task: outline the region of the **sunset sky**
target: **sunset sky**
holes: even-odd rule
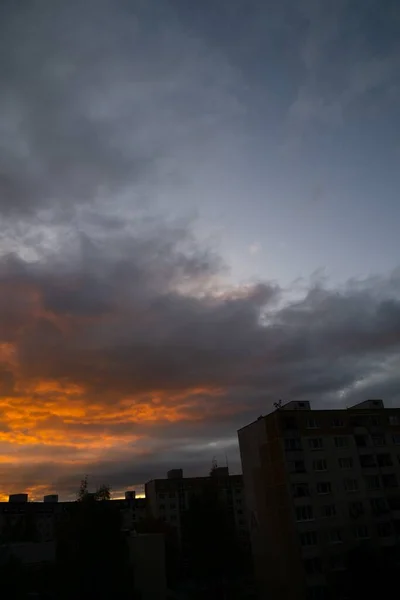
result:
[[[116,495],[178,466],[191,475],[207,474],[214,456],[223,465],[226,455],[232,472],[240,472],[236,430],[269,410],[275,400],[305,399],[320,407],[344,406],[371,397],[383,398],[387,406],[400,402],[400,132],[400,8],[397,0],[279,0],[31,0],[27,2],[0,1],[0,498],[26,490],[33,498],[57,491],[62,499],[73,497],[82,475],[89,474],[91,484],[110,483]]]

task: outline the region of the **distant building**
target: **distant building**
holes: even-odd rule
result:
[[[176,530],[180,541],[182,537],[183,518],[190,505],[190,499],[193,494],[198,494],[204,489],[204,485],[210,480],[210,476],[215,477],[220,494],[221,500],[225,503],[227,511],[231,518],[239,538],[245,546],[249,544],[248,535],[248,527],[245,508],[243,480],[242,475],[230,475],[227,467],[216,467],[208,477],[183,477],[183,469],[176,469],[169,471],[166,479],[154,479],[145,484],[145,491],[149,511],[154,518],[161,519]]]
[[[366,543],[394,556],[399,550],[400,526],[400,409],[385,409],[382,400],[368,400],[345,410],[311,410],[310,402],[290,402],[271,413],[240,429],[238,433],[247,506],[250,514],[250,534],[255,567],[261,598],[273,598],[277,600],[301,600],[306,597],[320,599],[329,597],[330,590],[335,590],[335,598],[339,598],[348,552]]]
[[[13,494],[9,495],[9,502],[14,503],[27,503],[28,501],[28,494],[24,493],[19,493],[17,494]]]
[[[0,502],[0,539],[12,541],[18,543],[31,541],[40,542],[49,542],[55,539],[56,526],[59,518],[74,503],[68,502],[59,502],[57,494],[45,495],[43,502],[28,502],[28,494],[15,494],[9,496],[9,502]],[[145,520],[147,513],[147,507],[145,498],[137,498],[129,492],[127,499],[109,501],[120,508],[122,527],[124,531],[134,531],[137,523]]]

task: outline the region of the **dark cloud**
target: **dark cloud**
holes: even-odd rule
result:
[[[172,7],[180,3],[105,1],[60,2],[43,0],[23,5],[3,1],[0,8],[0,206],[2,241],[0,252],[0,343],[1,477],[9,491],[29,490],[40,495],[48,487],[68,496],[86,471],[100,484],[104,478],[118,490],[163,474],[169,467],[182,466],[192,474],[205,474],[214,455],[223,460],[226,450],[233,470],[239,469],[235,430],[270,409],[275,400],[306,399],[320,406],[341,406],[369,396],[382,396],[390,403],[399,401],[400,319],[400,274],[349,282],[340,289],[330,289],[326,281],[312,281],[300,299],[273,282],[226,286],[227,267],[216,252],[197,240],[190,223],[176,218],[178,204],[172,204],[170,218],[160,218],[155,206],[160,194],[176,193],[185,177],[202,182],[204,164],[232,144],[242,113],[240,102],[241,76],[218,51],[181,26]],[[302,58],[311,70],[318,59],[311,37]],[[224,2],[216,20],[237,12],[238,4]],[[328,43],[334,33],[328,26],[318,44]]]
[[[334,290],[316,284],[299,300],[290,300],[282,289],[267,283],[217,292],[218,259],[190,243],[190,252],[185,252],[183,228],[171,231],[158,225],[150,235],[135,237],[122,234],[98,246],[86,236],[75,255],[49,256],[46,261],[29,263],[14,257],[4,258],[0,265],[0,302],[6,309],[0,320],[1,343],[13,346],[12,360],[4,360],[4,386],[11,386],[17,376],[19,394],[43,411],[43,419],[31,424],[23,435],[41,435],[45,443],[57,432],[59,452],[68,457],[68,445],[62,449],[63,439],[69,440],[73,457],[75,446],[80,448],[76,465],[66,465],[67,476],[75,479],[83,468],[98,478],[102,474],[115,485],[134,484],[181,462],[192,472],[207,469],[207,461],[234,437],[236,429],[270,408],[276,399],[310,399],[315,405],[336,406],[385,391],[388,403],[398,400],[398,366],[400,358],[400,280],[395,272],[388,280],[373,278]],[[108,450],[92,460],[94,439],[112,439]],[[31,391],[39,381],[59,383],[60,389]],[[41,471],[41,479],[54,476],[52,466]],[[68,418],[83,403],[87,413]],[[237,451],[231,449],[232,466],[238,468]],[[74,385],[80,389],[65,400],[65,395]],[[203,293],[198,293],[198,281],[204,282]],[[38,474],[28,469],[30,481]],[[88,440],[87,452],[79,446]],[[123,441],[119,452],[117,440]]]
[[[160,180],[165,190],[178,164],[194,152],[202,152],[212,131],[214,147],[218,135],[224,134],[224,125],[239,113],[234,91],[235,77],[228,64],[210,53],[201,41],[183,31],[175,14],[166,4],[102,0],[41,2],[36,0],[22,7],[7,3],[3,6],[0,27],[0,84],[2,91],[0,102],[0,209],[3,216],[28,215],[32,218],[38,210],[50,209],[53,215],[62,208],[57,217],[74,219],[73,207],[95,201],[101,204],[115,202],[123,195],[128,205],[141,205],[155,195]]]

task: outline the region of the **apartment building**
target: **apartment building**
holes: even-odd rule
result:
[[[397,551],[400,539],[400,409],[384,408],[383,400],[368,400],[350,408],[341,410],[312,410],[309,402],[290,402],[238,431],[247,509],[249,517],[250,537],[260,598],[272,597],[277,599],[330,598],[333,589],[336,597],[340,597],[340,587],[345,575],[346,557],[351,550],[365,544],[387,551],[392,557]]]
[[[151,480],[145,486],[145,492],[149,510],[153,517],[162,519],[177,531],[178,539],[182,541],[184,515],[189,508],[191,496],[200,493],[211,476],[216,480],[221,499],[224,503],[234,523],[237,534],[244,546],[249,545],[248,526],[245,512],[244,491],[242,475],[230,475],[227,467],[215,467],[209,477],[183,477],[183,469],[172,469],[167,474],[167,478]]]
[[[43,502],[29,502],[27,494],[11,494],[8,502],[0,502],[0,541],[11,539],[20,541],[33,540],[43,543],[53,541],[55,537],[57,523],[63,513],[74,504],[70,502],[59,502],[56,494],[44,496]],[[121,526],[124,531],[134,531],[137,524],[146,519],[147,513],[147,504],[145,498],[136,498],[134,491],[125,492],[125,499],[111,500],[114,506],[118,506],[121,516]]]

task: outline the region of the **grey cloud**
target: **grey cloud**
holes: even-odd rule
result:
[[[8,3],[3,8],[0,33],[0,83],[2,90],[0,109],[0,205],[3,216],[15,214],[34,215],[38,209],[61,207],[65,210],[89,202],[121,202],[121,195],[127,195],[129,204],[149,201],[161,180],[165,191],[170,173],[184,173],[178,165],[181,160],[188,167],[188,154],[204,152],[211,134],[214,146],[225,132],[224,123],[233,123],[232,118],[240,113],[241,108],[236,99],[237,76],[225,61],[210,52],[201,41],[183,32],[173,11],[166,4],[101,0],[96,1],[50,2],[46,0],[19,7]]]
[[[342,0],[322,9],[321,4],[312,0],[301,4],[299,11],[304,23],[302,41],[297,38],[302,62],[303,76],[299,83],[297,93],[289,108],[288,115],[288,124],[289,136],[302,138],[308,131],[318,127],[341,126],[350,112],[356,110],[358,114],[371,109],[371,104],[376,105],[377,93],[380,99],[379,107],[393,103],[393,90],[398,85],[399,57],[398,39],[394,35],[391,39],[389,33],[393,15],[390,9],[383,14],[378,3],[371,3],[358,9],[347,0]],[[368,36],[368,27],[375,28],[374,35],[386,38],[382,48],[378,48]],[[385,31],[385,22],[388,26]]]

